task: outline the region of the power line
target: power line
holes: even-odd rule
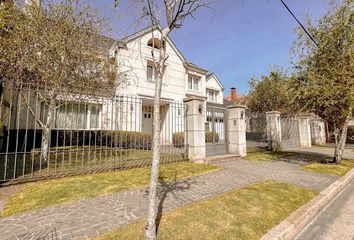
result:
[[[318,44],[317,43],[311,35],[303,25],[294,14],[289,8],[283,0],[280,0],[285,7],[288,11],[293,17],[305,32],[308,36],[314,43],[318,48]]]

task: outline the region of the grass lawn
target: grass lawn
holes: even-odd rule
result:
[[[287,157],[293,155],[293,153],[289,152],[280,152],[264,151],[260,151],[258,152],[250,152],[246,154],[248,155],[242,158],[242,159],[246,160],[257,161],[269,161],[278,160],[283,157]]]
[[[1,216],[7,216],[30,210],[49,207],[60,204],[72,202],[78,200],[91,198],[103,195],[144,186],[148,185],[150,177],[150,168],[140,168],[122,171],[99,173],[82,176],[69,177],[60,179],[56,179],[26,184],[24,189],[10,197]],[[221,169],[217,167],[205,164],[198,164],[186,162],[182,163],[168,164],[160,166],[160,178],[167,182],[202,174]]]
[[[279,223],[284,219],[292,212],[313,198],[317,193],[312,190],[274,181],[265,181],[228,193],[186,206],[177,210],[166,212],[162,215],[158,231],[158,239],[201,239],[205,240],[210,239],[246,239],[244,240],[258,239],[274,226]],[[138,221],[138,222],[119,228],[108,234],[97,238],[98,240],[119,239],[129,240],[138,239],[144,239],[144,221]]]
[[[340,164],[336,164],[326,163],[327,164],[319,163],[313,163],[302,167],[302,169],[320,173],[325,174],[340,176],[342,176],[344,175],[351,170],[354,166],[354,160],[351,160],[343,159]]]
[[[143,149],[128,149],[93,146],[89,147],[59,147],[50,149],[49,160],[50,158],[49,164],[45,164],[41,158],[39,149],[31,153],[21,154],[10,154],[6,161],[5,156],[0,156],[0,179],[12,179],[22,177],[32,177],[60,175],[70,174],[74,174],[102,169],[124,169],[134,167],[142,167],[150,165],[152,157],[152,151]],[[174,148],[168,149],[161,147],[161,162],[164,163],[174,162],[185,159],[184,149],[178,149]],[[4,167],[6,164],[6,177],[4,177],[5,173]]]
[[[334,148],[334,146],[326,145],[321,145],[313,144],[312,147],[323,148],[330,148],[328,149]]]

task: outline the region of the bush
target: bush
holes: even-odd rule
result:
[[[218,133],[209,131],[210,132],[206,132],[205,135],[205,142],[209,143],[213,143],[215,138],[215,143],[219,142],[219,135]]]
[[[173,133],[172,140],[174,146],[177,147],[184,147],[185,142],[184,144],[185,133],[183,132],[175,132],[177,133]]]
[[[350,144],[354,143],[354,126],[349,126],[348,129],[347,133],[347,137],[346,142],[348,143],[352,143]]]
[[[152,142],[152,138],[150,134],[141,132],[128,131],[100,130],[65,130],[59,130],[58,136],[58,146],[73,146],[77,145],[79,146],[88,145],[92,145],[112,147],[132,148],[145,149],[151,149]],[[56,146],[56,142],[54,145],[52,140],[52,146]]]

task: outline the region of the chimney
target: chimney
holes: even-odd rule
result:
[[[232,87],[231,90],[231,94],[230,101],[233,102],[237,100],[237,95],[236,88]]]

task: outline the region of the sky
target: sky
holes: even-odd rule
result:
[[[298,25],[279,0],[215,0],[211,6],[213,10],[201,9],[195,14],[195,19],[190,18],[185,21],[183,27],[172,33],[171,38],[187,60],[215,73],[224,85],[225,89],[225,95],[229,95],[229,89],[235,86],[239,94],[247,94],[249,89],[248,82],[252,77],[260,77],[268,72],[275,65],[280,66],[287,70],[291,70],[291,60],[290,49],[296,37],[294,30]],[[129,0],[121,0],[118,8],[112,8],[114,0],[105,0],[97,1],[89,0],[100,9],[100,14],[109,16],[113,29],[112,37],[119,38],[142,28],[142,24],[137,24],[137,6],[132,7]],[[284,0],[297,17],[303,20],[306,13],[316,20],[325,13],[328,5],[326,0]]]

